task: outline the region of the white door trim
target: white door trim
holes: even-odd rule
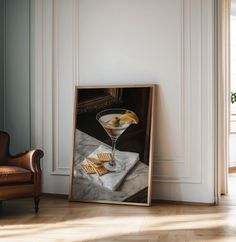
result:
[[[230,113],[229,109],[230,99],[230,76],[229,78],[230,63],[229,59],[230,55],[229,44],[230,18],[230,14],[231,0],[217,0],[215,7],[215,74],[215,78],[216,82],[215,87],[215,131],[216,135],[215,138],[216,142],[215,147],[215,195],[216,203],[220,203],[220,196],[223,194],[227,194],[228,190],[228,164],[229,146],[228,142],[229,132],[229,117]]]

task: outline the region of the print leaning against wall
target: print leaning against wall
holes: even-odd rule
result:
[[[127,204],[148,206],[151,202],[151,181],[153,150],[153,126],[156,85],[136,85],[134,86],[116,86],[76,87],[75,92],[75,107],[74,118],[75,122],[74,133],[74,144],[73,159],[71,167],[70,201],[76,201]]]

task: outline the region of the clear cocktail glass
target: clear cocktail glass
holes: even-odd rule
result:
[[[131,111],[126,109],[116,108],[110,108],[112,109],[107,109],[100,112],[95,116],[98,121],[102,126],[111,139],[112,143],[112,160],[111,160],[106,168],[110,171],[115,171],[120,169],[121,167],[117,164],[115,154],[116,143],[121,134],[133,123],[132,120],[124,119],[122,121],[122,117],[124,117],[124,114],[132,114],[136,116],[134,112]]]

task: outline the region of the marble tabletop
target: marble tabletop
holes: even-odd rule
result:
[[[101,200],[114,201],[124,201],[131,197],[140,191],[148,187],[148,173],[149,167],[145,164],[139,161],[131,171],[125,178],[121,186],[115,191],[110,190],[95,184],[82,175],[82,173],[79,163],[83,162],[84,158],[88,156],[102,144],[104,145],[104,143],[77,129],[76,131],[75,144],[75,148],[74,173],[73,177],[72,186],[71,199],[75,201]]]

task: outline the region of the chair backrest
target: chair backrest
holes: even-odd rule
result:
[[[9,146],[10,138],[8,134],[8,133],[1,131],[0,132],[0,165],[5,164],[7,161],[9,153]]]

